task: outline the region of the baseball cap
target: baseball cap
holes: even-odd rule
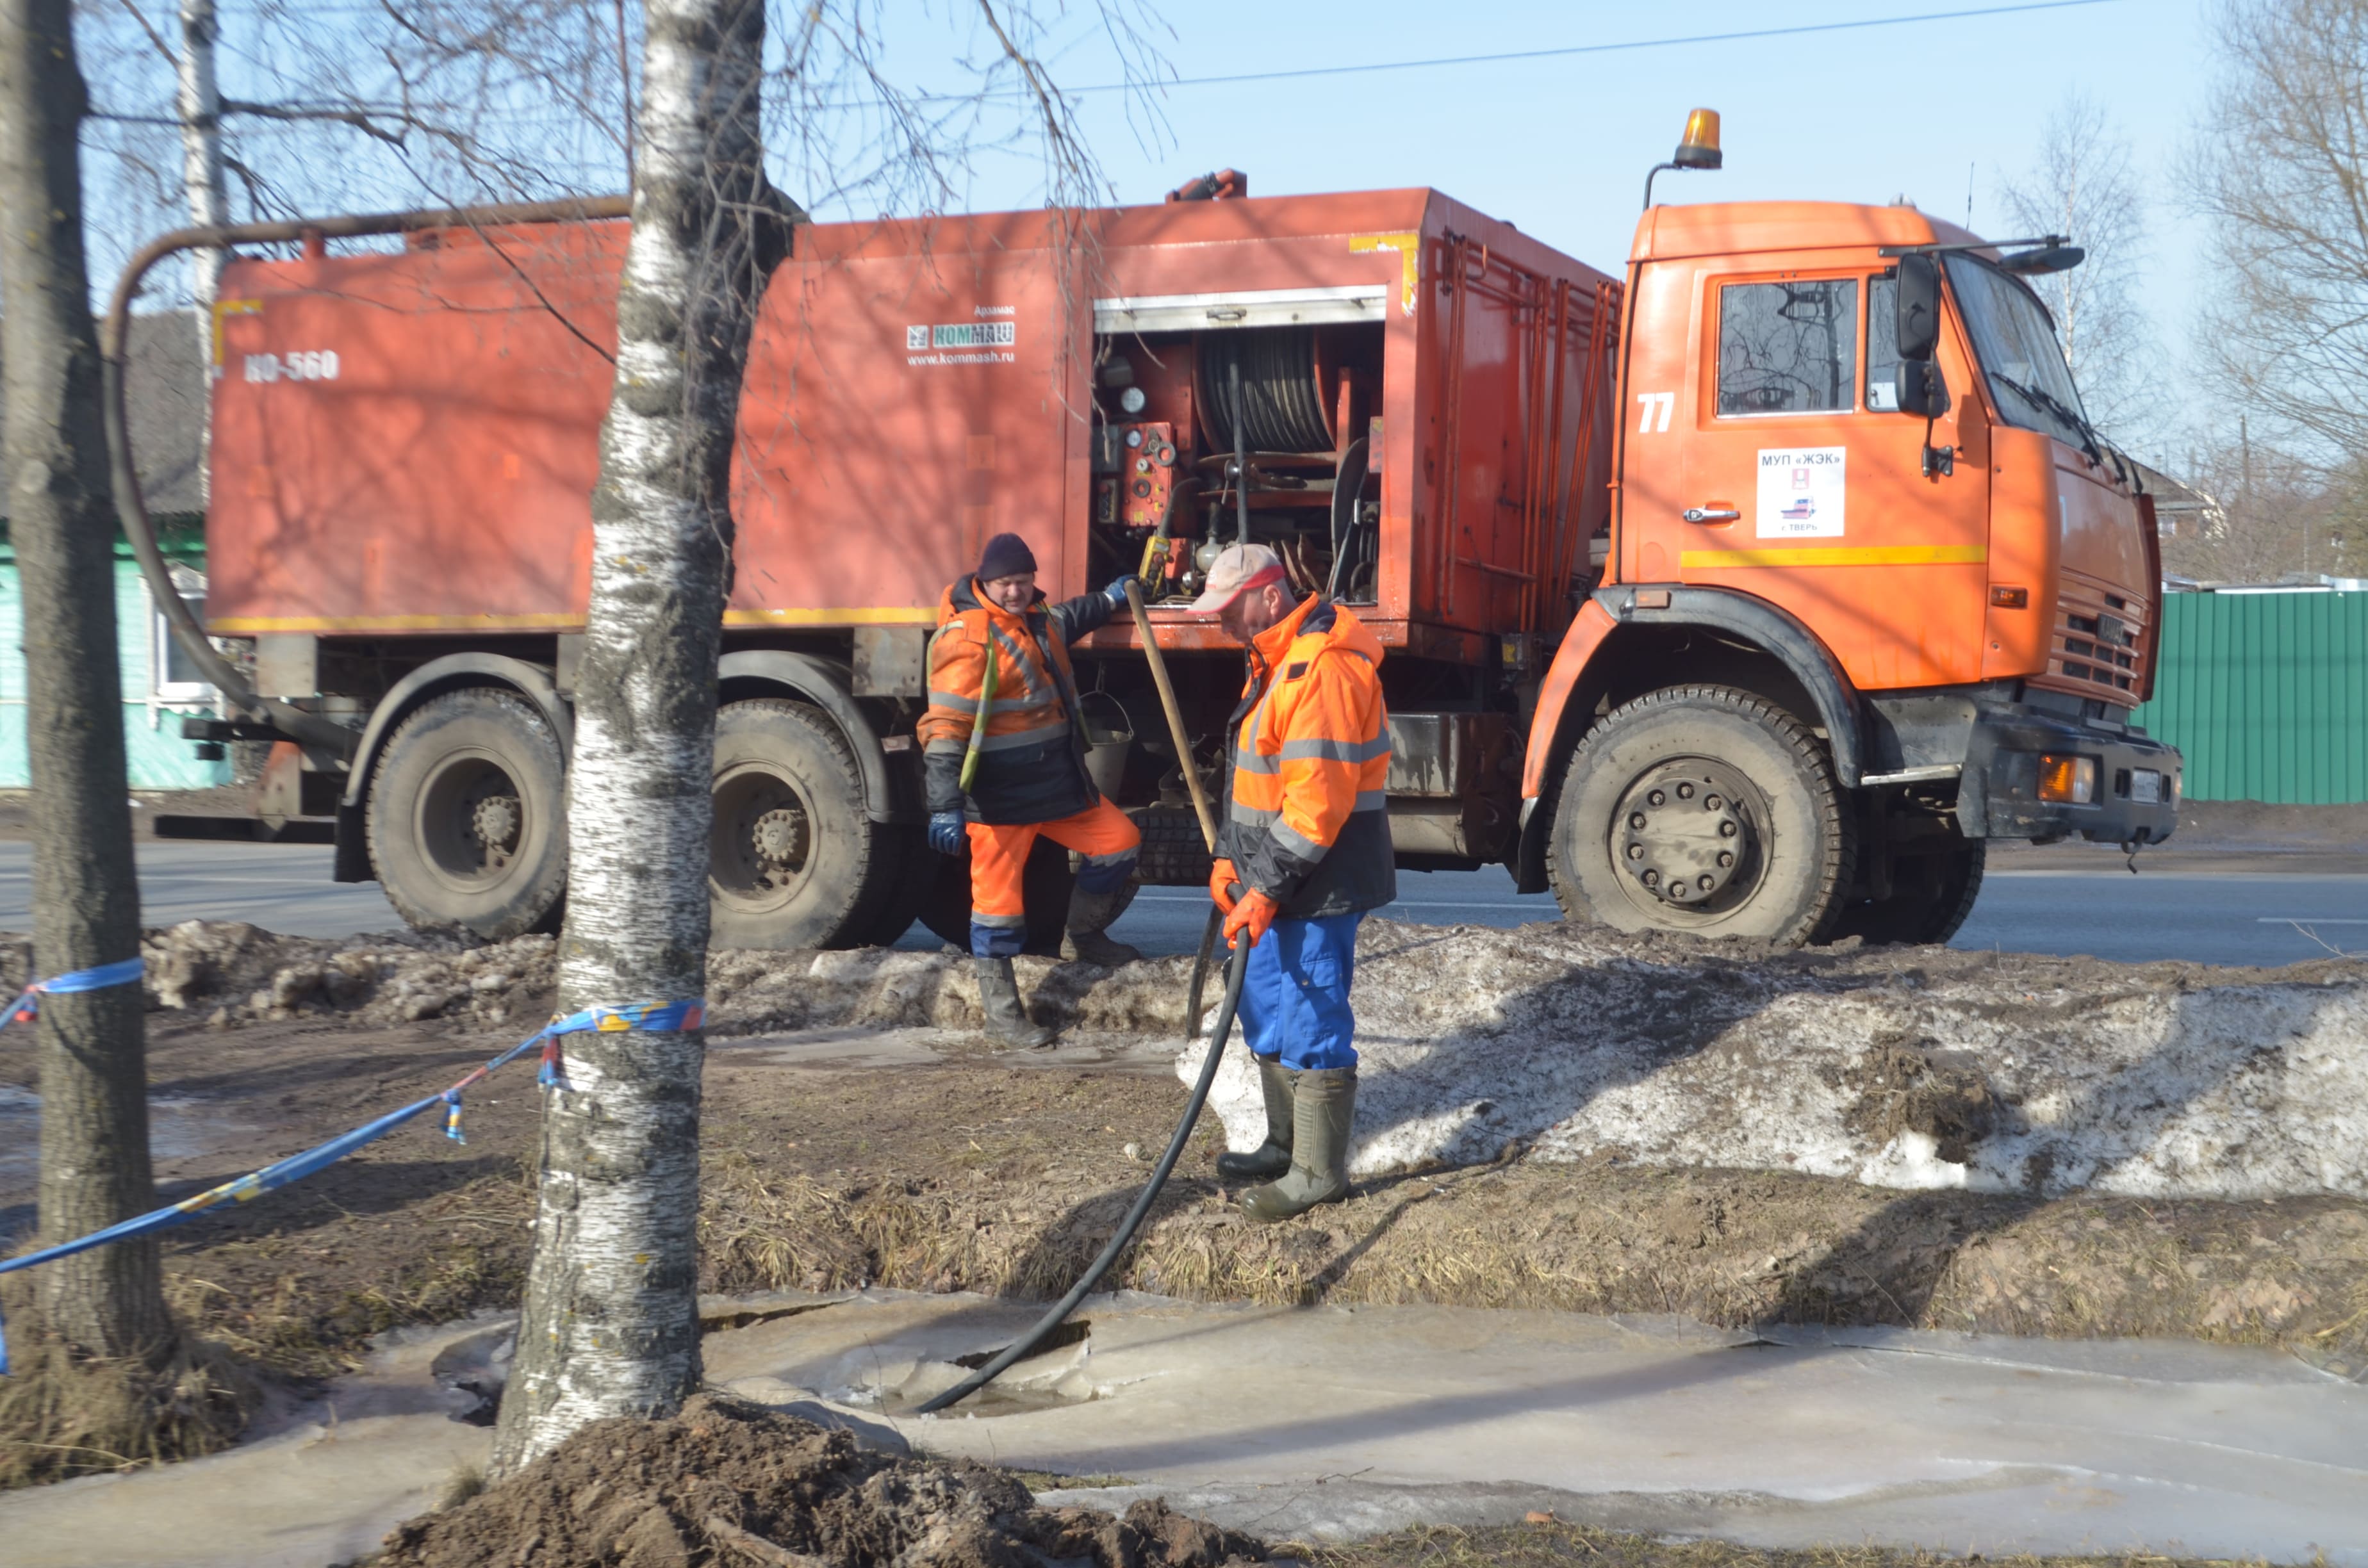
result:
[[[1193,614],[1213,614],[1221,611],[1241,594],[1286,578],[1286,571],[1280,556],[1269,547],[1253,544],[1235,544],[1223,549],[1212,563],[1204,591],[1189,608]]]

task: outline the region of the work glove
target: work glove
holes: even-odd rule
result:
[[[1128,590],[1130,586],[1139,585],[1140,579],[1133,574],[1125,574],[1115,580],[1102,591],[1114,610],[1122,610],[1128,608]]]
[[[1221,910],[1230,915],[1235,905],[1235,896],[1232,890],[1233,886],[1240,881],[1240,877],[1233,862],[1228,858],[1220,857],[1213,861],[1209,888],[1213,901]]]
[[[1279,913],[1277,902],[1263,892],[1253,888],[1245,892],[1234,905],[1224,924],[1224,932],[1229,949],[1239,945],[1237,938],[1247,931],[1249,947],[1253,947],[1270,928]]]
[[[928,822],[928,835],[931,848],[949,857],[963,854],[967,842],[965,813],[959,811],[932,812]]]

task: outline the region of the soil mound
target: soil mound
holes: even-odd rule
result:
[[[1120,1517],[1087,1509],[1038,1507],[1030,1491],[1010,1473],[971,1464],[894,1458],[859,1449],[849,1435],[734,1400],[695,1395],[674,1419],[597,1421],[527,1469],[456,1506],[398,1527],[377,1562],[391,1568],[699,1568],[751,1565],[810,1568],[1210,1568],[1268,1560],[1262,1542],[1140,1501]]]

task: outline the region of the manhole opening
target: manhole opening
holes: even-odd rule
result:
[[[1013,1365],[1023,1366],[1028,1362],[1086,1341],[1089,1336],[1089,1320],[1076,1319],[1060,1324],[1026,1356]],[[1008,1345],[953,1358],[952,1364],[967,1370],[975,1370],[984,1367],[1004,1353]]]

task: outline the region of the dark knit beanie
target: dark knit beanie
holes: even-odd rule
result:
[[[1034,572],[1038,569],[1036,560],[1025,540],[1016,533],[1003,532],[994,536],[985,543],[975,574],[982,582]]]

